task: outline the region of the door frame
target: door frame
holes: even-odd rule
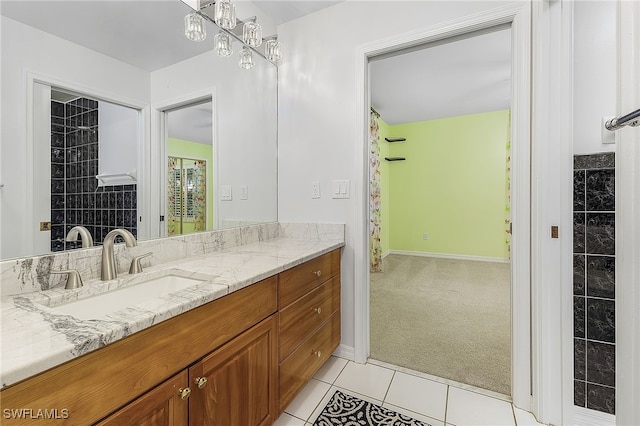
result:
[[[136,184],[138,189],[137,194],[137,239],[146,238],[146,232],[140,221],[140,217],[145,216],[148,211],[143,194],[146,189],[147,176],[146,153],[145,147],[149,141],[149,133],[145,131],[149,115],[149,107],[141,101],[100,89],[92,88],[61,78],[27,69],[24,73],[26,94],[26,138],[25,138],[27,165],[32,165],[34,156],[36,138],[41,136],[36,127],[40,124],[37,115],[37,106],[34,101],[34,96],[37,84],[72,92],[98,100],[133,109],[138,111],[138,133],[136,142],[138,151]],[[30,248],[29,256],[33,253],[33,249],[38,243],[34,223],[34,191],[29,190],[37,179],[36,175],[40,171],[32,168],[31,172],[27,173],[25,179],[26,196],[24,197],[25,215],[26,226],[24,232],[25,238]],[[47,129],[44,133],[50,133]]]
[[[512,166],[511,207],[513,228],[512,233],[512,278],[511,295],[512,317],[512,398],[515,406],[529,411],[532,405],[531,282],[531,172],[535,172],[531,166],[531,2],[525,1],[497,8],[421,30],[407,33],[359,46],[356,53],[357,113],[361,123],[357,137],[361,142],[356,155],[356,172],[362,186],[354,191],[356,207],[355,211],[354,248],[355,255],[354,276],[354,325],[355,331],[354,356],[355,362],[364,363],[368,359],[370,347],[369,313],[369,181],[368,177],[369,129],[369,110],[370,106],[368,60],[372,57],[401,49],[510,23],[512,27]]]
[[[640,424],[640,405],[636,404],[640,397],[640,380],[637,375],[640,370],[640,309],[640,264],[637,260],[640,256],[640,226],[638,222],[638,214],[640,210],[640,199],[637,195],[640,191],[640,128],[626,127],[616,131],[616,277],[616,422],[623,425]],[[617,115],[626,114],[640,107],[640,84],[637,77],[640,72],[640,56],[632,53],[640,51],[640,3],[617,1],[618,51]]]
[[[214,229],[218,229],[219,212],[216,200],[219,182],[218,175],[219,167],[218,158],[217,111],[217,95],[215,87],[210,87],[185,95],[154,103],[151,107],[152,112],[151,121],[151,140],[156,141],[151,144],[149,157],[151,173],[160,179],[150,191],[151,195],[150,203],[151,207],[150,219],[147,224],[156,237],[167,237],[167,222],[160,222],[160,216],[166,216],[166,192],[167,172],[166,168],[167,154],[166,147],[168,136],[167,115],[169,111],[208,101],[212,102],[213,162],[213,199],[209,201],[213,203]]]

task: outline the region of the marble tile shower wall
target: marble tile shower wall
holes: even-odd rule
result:
[[[574,405],[584,407],[615,415],[615,153],[574,156],[574,238],[573,247],[574,293]]]
[[[91,234],[96,244],[100,244],[109,231],[116,228],[124,228],[137,235],[137,194],[135,185],[127,185],[98,187],[96,177],[98,173],[98,139],[99,135],[98,122],[98,101],[85,98],[78,98],[66,103],[51,101],[51,219],[52,223],[51,238],[51,251],[59,251],[78,248],[80,243],[64,241],[66,234],[73,226],[80,225],[85,226]]]

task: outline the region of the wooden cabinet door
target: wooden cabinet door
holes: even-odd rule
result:
[[[188,399],[182,400],[178,390],[188,387],[188,372],[185,370],[151,390],[97,424],[97,426],[119,426],[123,425],[134,426],[186,426],[188,422]]]
[[[200,361],[189,369],[189,378],[192,390],[189,400],[189,425],[226,426],[246,426],[271,425],[277,417],[277,363],[276,316],[272,315]],[[200,389],[196,383],[206,378],[206,383]]]

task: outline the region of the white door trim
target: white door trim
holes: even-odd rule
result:
[[[213,190],[214,220],[214,228],[218,229],[219,214],[216,199],[218,192],[219,179],[217,123],[216,117],[217,109],[216,104],[217,100],[216,87],[209,87],[191,93],[154,103],[151,107],[151,132],[150,161],[150,169],[153,176],[157,176],[159,180],[154,182],[154,186],[149,188],[151,210],[150,219],[147,224],[151,228],[152,237],[167,237],[167,222],[160,223],[160,215],[166,216],[166,208],[165,183],[167,179],[167,171],[165,165],[167,160],[166,145],[168,134],[166,114],[168,110],[179,108],[207,100],[212,101],[212,108],[213,172],[214,186]]]
[[[368,59],[374,56],[427,42],[444,39],[512,22],[513,45],[512,50],[512,140],[518,142],[512,144],[512,161],[515,172],[512,178],[513,255],[512,262],[512,298],[512,397],[515,405],[528,411],[531,407],[530,272],[530,214],[531,208],[530,153],[531,39],[531,2],[524,1],[472,15],[436,26],[403,34],[360,46],[356,52],[357,114],[361,121],[356,137],[361,141],[356,154],[356,173],[363,186],[353,191],[356,199],[354,239],[354,314],[355,332],[354,353],[356,362],[365,362],[369,354],[369,213],[368,165],[369,91]]]
[[[149,118],[149,111],[147,105],[141,101],[107,91],[92,88],[54,76],[27,69],[24,72],[26,95],[26,141],[27,166],[32,166],[34,147],[34,124],[34,87],[38,83],[67,90],[99,100],[139,110],[138,159],[137,171],[138,217],[147,213],[147,204],[143,202],[142,191],[146,181],[146,164],[145,160],[147,157],[145,149],[149,142],[149,132],[144,131],[149,127],[145,126]],[[29,189],[33,186],[35,169],[26,174],[25,184],[24,188],[27,195],[24,199],[26,222],[29,226],[25,230],[25,238],[32,249],[36,244],[34,227],[30,226],[34,221],[33,207],[34,203],[34,192]],[[138,239],[145,235],[144,230],[138,229]],[[30,248],[29,255],[34,252]]]
[[[640,186],[640,128],[626,127],[616,131],[616,382],[616,423],[622,425],[640,425],[640,332],[640,252]],[[618,6],[618,109],[617,114],[626,114],[640,107],[640,53],[640,6],[639,2],[619,1]]]

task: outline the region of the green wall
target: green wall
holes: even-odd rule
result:
[[[388,204],[388,247],[392,250],[436,253],[498,258],[506,258],[504,231],[506,196],[506,151],[510,111],[504,110],[479,114],[428,121],[387,126],[384,131],[395,137],[406,137],[406,142],[387,144],[390,156],[406,157],[406,161],[387,163],[386,176],[381,177],[386,194],[382,197]],[[428,233],[428,240],[423,240],[423,233]]]
[[[181,157],[195,159],[202,159],[207,161],[207,165],[206,169],[207,177],[206,181],[207,187],[207,230],[212,230],[214,221],[214,208],[213,185],[213,149],[211,145],[194,142],[173,138],[168,138],[167,147],[167,156]],[[194,223],[183,223],[183,233],[189,233],[193,232]]]

